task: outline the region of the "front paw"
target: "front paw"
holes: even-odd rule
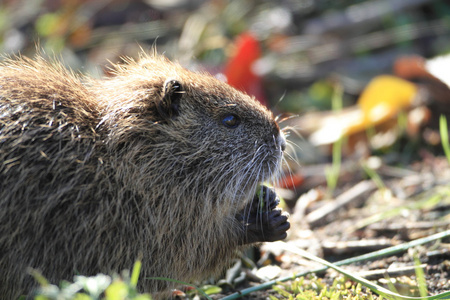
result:
[[[242,243],[245,244],[260,242],[270,242],[284,239],[287,235],[286,231],[290,228],[290,224],[288,221],[288,214],[280,209],[276,207],[280,201],[274,190],[262,185],[261,190],[257,193],[249,207],[245,210],[243,210],[248,212],[239,215],[240,222],[244,228],[243,233]]]
[[[287,231],[290,227],[290,223],[288,221],[288,214],[280,209],[276,207],[274,210],[257,214],[250,217],[248,222],[244,225],[246,237],[246,243],[267,242],[271,242],[281,240],[287,238]]]
[[[252,212],[257,211],[270,211],[276,208],[277,206],[280,202],[280,200],[276,193],[274,189],[263,185],[262,185],[258,188],[254,197],[251,204],[250,204]]]

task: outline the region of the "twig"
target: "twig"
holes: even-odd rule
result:
[[[312,226],[313,226],[323,221],[326,216],[332,214],[332,213],[358,199],[363,195],[371,192],[376,189],[376,185],[370,180],[365,180],[367,181],[362,181],[340,195],[333,201],[330,202],[316,210],[308,214],[306,217],[307,222]]]
[[[325,241],[321,243],[324,253],[328,254],[341,255],[345,253],[365,253],[378,250],[383,249],[387,247],[393,246],[393,242],[388,239],[373,239],[369,240],[365,239],[364,240],[348,241],[336,241],[338,242],[330,241]]]
[[[404,266],[404,267],[381,269],[367,271],[359,272],[358,275],[367,279],[373,280],[385,277],[386,273],[389,277],[396,277],[406,275],[414,275],[416,266]],[[418,266],[421,268],[424,268],[428,265],[426,264],[422,264]]]

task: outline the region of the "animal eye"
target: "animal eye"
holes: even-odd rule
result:
[[[240,117],[234,114],[230,114],[223,117],[222,122],[223,125],[229,128],[236,128],[240,123],[241,122]]]

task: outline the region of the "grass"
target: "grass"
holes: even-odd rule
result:
[[[371,290],[372,292],[385,298],[398,300],[419,299],[427,299],[432,300],[437,299],[441,299],[450,297],[450,292],[446,292],[436,295],[432,296],[414,297],[409,296],[401,295],[396,292],[375,284],[368,280],[359,276],[353,274],[341,268],[335,264],[330,263],[320,258],[314,256],[303,250],[298,248],[291,245],[286,245],[285,250],[287,250],[311,260],[318,262],[326,266],[335,270],[344,275],[353,281],[362,285]],[[423,278],[418,282],[425,282],[424,275],[423,273],[418,273],[416,267],[416,276]],[[450,235],[450,230],[445,232],[446,236]],[[421,292],[424,291],[424,287],[420,288]]]
[[[440,119],[440,132],[441,140],[444,151],[444,152],[449,163],[450,163],[450,147],[448,131],[447,120],[445,116],[441,114]]]
[[[134,266],[131,275],[125,270],[121,276],[111,276],[100,274],[91,277],[79,276],[75,276],[73,283],[66,282],[62,282],[60,286],[49,284],[45,278],[38,272],[33,269],[32,273],[35,278],[40,284],[40,289],[34,299],[37,300],[126,300],[152,300],[150,294],[139,294],[136,288],[138,282],[141,266],[141,262],[137,261]]]
[[[36,270],[32,270],[32,274],[39,283],[40,287],[37,294],[34,299],[37,300],[152,300],[151,294],[144,294],[138,293],[137,288],[141,266],[141,262],[137,261],[134,266],[131,275],[126,271],[122,272],[122,276],[110,276],[102,274],[90,277],[80,276],[75,276],[73,283],[63,282],[58,286],[49,284],[47,280]],[[193,285],[183,282],[167,278],[159,277],[146,278],[146,279],[170,281],[182,285],[191,287],[187,294],[193,297],[199,295],[207,299],[211,299],[208,295],[221,292],[220,287],[208,285],[199,288]]]
[[[383,287],[376,285],[365,279],[354,275],[339,267],[340,266],[358,262],[367,261],[382,257],[388,256],[403,252],[411,248],[445,238],[450,237],[450,229],[430,236],[370,253],[339,261],[332,264],[324,260],[314,256],[303,250],[283,242],[278,242],[280,248],[293,253],[323,264],[325,267],[314,269],[289,276],[266,282],[257,286],[245,289],[225,297],[221,300],[230,300],[239,298],[257,291],[271,288],[279,283],[294,280],[309,274],[323,272],[328,268],[332,268],[356,282],[369,289],[374,293],[389,299],[427,299],[431,300],[438,299],[450,299],[450,292],[447,292],[432,296],[423,298],[404,296],[395,293]],[[308,298],[300,297],[297,299],[303,299],[307,300],[316,298]]]
[[[424,298],[427,297],[428,293],[428,290],[426,284],[426,279],[425,275],[424,270],[420,267],[421,263],[420,261],[417,253],[414,253],[414,259],[415,271],[417,280],[418,288],[419,288],[420,296]]]
[[[436,300],[437,299],[450,299],[450,291],[432,296],[428,296],[424,271],[420,267],[420,262],[416,254],[414,261],[416,268],[416,280],[420,297],[414,297],[407,295],[400,295],[388,277],[388,284],[389,290],[338,267],[347,264],[364,261],[395,254],[423,244],[439,240],[450,236],[449,230],[431,236],[345,260],[332,264],[312,255],[305,251],[296,247],[282,242],[278,242],[284,250],[297,254],[325,265],[326,267],[279,279],[256,286],[222,298],[222,300],[237,299],[256,291],[266,289],[271,289],[270,300],[283,299],[302,299],[307,300],[332,299],[352,299],[356,300],[387,299],[397,300],[420,299]],[[130,276],[128,272],[124,272],[121,276],[112,277],[101,274],[92,277],[76,276],[74,283],[63,282],[60,287],[49,284],[39,273],[34,272],[35,279],[42,285],[40,291],[34,300],[151,300],[151,296],[147,294],[139,294],[136,290],[141,264],[137,261]],[[331,285],[327,285],[322,279],[317,278],[314,274],[325,270],[330,267],[342,274],[336,278]],[[218,291],[213,289],[207,293],[198,289],[202,296],[211,299],[208,295]],[[153,279],[174,281],[166,278],[153,278]],[[411,291],[417,286],[411,285]],[[181,284],[185,283],[175,281]]]
[[[273,290],[283,297],[283,299],[303,299],[307,300],[336,299],[348,299],[363,300],[382,299],[382,297],[375,295],[370,292],[364,291],[361,284],[356,284],[344,276],[338,276],[329,287],[322,279],[312,275],[308,276],[302,277],[296,279],[289,283],[281,283],[273,287]],[[271,300],[277,300],[280,299],[272,295],[268,295]]]
[[[332,166],[325,168],[325,175],[329,193],[332,194],[337,185],[339,177],[341,167],[342,153],[343,141],[343,137],[340,137],[332,146]],[[342,86],[336,85],[331,101],[332,105],[332,110],[336,112],[342,110],[343,104],[343,91]]]
[[[418,210],[416,209],[428,210],[432,209],[440,204],[444,204],[449,202],[450,188],[445,186],[441,187],[438,187],[433,190],[433,194],[429,196],[421,194],[416,197],[408,204],[396,207],[392,207],[373,214],[356,222],[356,224],[350,230],[355,230],[363,228],[371,224],[379,222],[386,219],[395,217],[401,215],[405,211]]]
[[[386,187],[383,181],[376,171],[376,170],[373,169],[367,161],[366,162],[362,162],[361,165],[364,171],[369,177],[376,185],[378,189],[382,190],[386,188]]]

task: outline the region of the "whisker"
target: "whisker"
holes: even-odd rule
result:
[[[278,114],[278,115],[274,117],[275,122],[279,123],[278,122],[278,119],[284,114],[282,113]]]
[[[301,116],[299,115],[295,114],[297,115],[293,115],[287,116],[279,121],[276,121],[280,124],[287,121],[292,119],[294,118],[298,118]]]
[[[286,160],[283,157],[285,164],[286,162],[287,172],[289,176],[289,178],[288,180],[288,176],[284,176],[282,179],[285,186],[289,186],[288,182],[289,179],[291,185],[295,190],[295,184],[293,178],[294,173],[293,172]]]
[[[280,102],[285,98],[287,91],[285,90],[281,96],[275,104],[275,108],[278,104],[279,105]]]
[[[261,177],[260,172],[261,166],[259,166],[258,173],[255,174],[259,175],[255,177],[257,177],[257,182],[264,180],[264,177]],[[264,155],[261,159],[261,162],[265,160],[269,154],[268,153],[264,153]],[[244,186],[247,186],[249,181],[251,180],[251,177],[249,176],[247,176],[246,181]],[[259,165],[258,163],[257,165]]]
[[[286,126],[281,129],[281,131],[286,134],[287,134],[291,132],[295,134],[298,137],[303,140],[305,140],[304,136],[299,131],[299,129],[292,126]]]
[[[295,163],[300,167],[301,167],[301,165],[297,156],[297,154],[295,151],[293,152],[295,156],[294,158],[290,153],[286,152],[285,155],[287,157]]]

